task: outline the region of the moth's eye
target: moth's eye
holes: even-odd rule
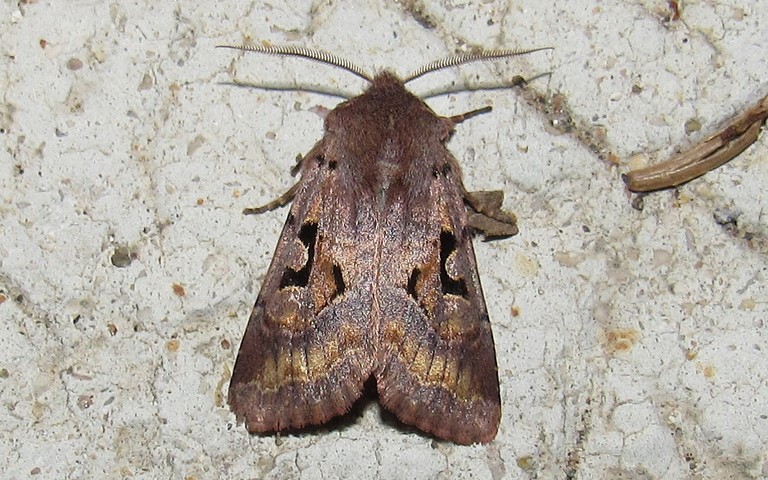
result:
[[[330,170],[334,170],[337,166],[337,162],[334,160],[332,160],[328,162],[328,167]]]

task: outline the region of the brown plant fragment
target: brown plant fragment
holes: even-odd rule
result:
[[[468,192],[465,196],[465,202],[471,209],[468,220],[471,227],[480,232],[483,233],[485,240],[490,240],[504,238],[516,235],[519,232],[516,224],[517,219],[515,215],[502,209],[503,195],[503,191],[484,191],[480,192]]]
[[[696,178],[726,163],[738,155],[757,140],[762,126],[768,116],[768,95],[759,102],[730,121],[725,128],[686,151],[656,165],[630,171],[622,177],[629,190],[635,192],[645,192],[678,186]]]

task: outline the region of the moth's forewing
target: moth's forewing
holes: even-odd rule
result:
[[[302,178],[275,252],[243,337],[230,384],[229,403],[239,420],[244,420],[250,432],[267,432],[319,424],[346,412],[360,395],[364,383],[370,376],[373,366],[373,331],[370,326],[372,291],[361,286],[369,282],[355,273],[365,261],[361,256],[371,248],[371,235],[363,236],[348,227],[353,204],[342,197],[332,202],[342,180],[324,157],[325,140],[318,144],[302,162]],[[369,276],[370,269],[365,268],[362,273]]]

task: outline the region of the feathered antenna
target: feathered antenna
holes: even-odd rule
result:
[[[348,71],[372,83],[372,77],[360,68],[349,61],[329,53],[299,46],[283,45],[218,45],[217,48],[226,48],[277,55],[288,56],[295,56],[307,58],[338,67]]]
[[[217,48],[227,48],[275,55],[303,57],[341,68],[350,72],[372,83],[373,77],[351,62],[335,55],[322,51],[299,46],[283,45],[264,45],[255,44],[251,45],[218,45]],[[541,47],[529,49],[505,49],[483,50],[450,56],[430,63],[423,66],[410,75],[403,79],[403,83],[407,83],[426,74],[450,67],[478,61],[523,55],[544,50],[552,49],[554,47]]]
[[[553,47],[541,47],[530,49],[506,49],[484,50],[451,56],[435,61],[423,66],[410,75],[403,79],[403,83],[407,83],[426,74],[450,67],[477,61],[523,55],[544,50],[553,49]]]

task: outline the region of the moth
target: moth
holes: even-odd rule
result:
[[[437,116],[423,101],[404,88],[407,82],[429,72],[475,60],[508,57],[538,50],[495,50],[455,56],[429,64],[403,80],[386,71],[372,77],[350,63],[331,54],[299,47],[266,45],[222,46],[226,48],[308,58],[343,68],[369,81],[367,91],[338,105],[325,118],[325,135],[295,167],[301,178],[287,193],[269,204],[243,213],[260,213],[293,202],[241,342],[230,383],[228,401],[239,422],[245,421],[248,431],[264,433],[321,424],[348,411],[361,394],[365,382],[373,376],[381,405],[404,422],[436,437],[460,444],[488,443],[496,436],[501,414],[498,376],[493,337],[472,247],[472,234],[479,230],[489,239],[517,234],[516,217],[501,210],[502,191],[468,193],[463,186],[459,165],[444,145],[457,124],[472,116],[490,111],[490,106],[452,117]]]

